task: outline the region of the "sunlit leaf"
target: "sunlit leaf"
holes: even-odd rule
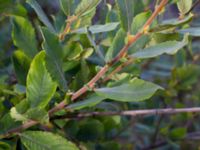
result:
[[[190,9],[192,6],[192,0],[178,0],[177,3],[178,8],[181,14],[183,15],[187,13]]]
[[[52,81],[51,77],[46,68],[45,63],[45,53],[46,52],[42,51],[40,53],[36,55],[31,64],[30,69],[28,73],[27,80],[27,100],[32,108],[34,107],[38,107],[43,108],[48,104],[55,92],[57,85],[54,81]]]
[[[19,49],[23,50],[24,53],[28,56],[32,58],[33,57],[34,57],[37,52],[37,44],[35,35],[35,31],[30,22],[26,19],[22,17],[16,16],[14,17],[13,18],[13,27],[12,36],[14,43]]]
[[[82,0],[81,2],[77,7],[75,11],[75,15],[78,16],[82,17],[88,14],[94,9],[95,9],[97,5],[102,1],[100,0]]]
[[[20,139],[21,137],[22,142],[28,150],[48,150],[52,149],[59,150],[66,150],[67,147],[67,150],[78,150],[78,147],[77,149],[76,145],[64,138],[59,135],[53,134],[53,133],[38,131],[27,131],[20,134]]]

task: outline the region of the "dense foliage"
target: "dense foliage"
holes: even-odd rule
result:
[[[200,149],[199,139],[200,119],[196,112],[200,112],[200,95],[199,88],[200,68],[199,64],[200,54],[199,46],[200,24],[198,5],[199,1],[187,0],[52,0],[0,0],[0,150],[9,150],[14,149],[27,150],[103,150],[156,149]],[[173,115],[168,115],[173,112]]]

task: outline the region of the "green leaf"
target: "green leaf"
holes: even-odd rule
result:
[[[177,5],[178,8],[180,12],[183,16],[191,9],[192,5],[192,0],[178,0]]]
[[[27,121],[27,119],[23,114],[19,113],[15,107],[13,107],[12,109],[11,107],[10,113],[11,117],[17,121],[24,121],[22,122]]]
[[[47,132],[37,131],[27,131],[21,134],[20,133],[20,137],[22,141],[22,142],[28,150],[67,150],[78,150],[78,149],[75,144],[74,144],[66,139],[58,135]]]
[[[35,107],[37,108],[29,108],[29,102],[27,100],[23,100],[14,107],[11,108],[10,113],[11,117],[17,121],[20,121],[24,122],[30,120],[35,120],[41,122],[43,124],[47,123],[49,122],[49,118],[48,113],[47,111],[41,108]]]
[[[135,0],[116,0],[117,5],[119,12],[120,19],[121,25],[124,30],[125,31],[127,32],[131,30],[131,25],[134,15],[134,5],[136,5],[134,1]]]
[[[194,15],[193,14],[189,14],[189,15],[180,20],[181,19],[177,18],[165,20],[160,24],[150,29],[150,32],[158,32],[172,28],[183,25],[191,21]]]
[[[82,17],[88,14],[95,9],[97,5],[102,1],[100,0],[82,0],[81,2],[77,7],[75,11],[75,15],[81,17]]]
[[[13,26],[12,37],[15,45],[22,50],[23,50],[26,55],[32,58],[34,57],[37,52],[37,44],[35,35],[35,31],[30,22],[26,19],[22,17],[16,16],[14,17],[13,18]]]
[[[86,49],[86,50],[81,53],[83,54],[81,54],[83,59],[87,59],[88,58],[93,54],[94,50],[93,48],[90,48]]]
[[[81,110],[81,109],[89,107],[93,107],[105,99],[103,97],[99,97],[99,96],[95,94],[96,95],[92,95],[88,98],[82,101],[71,104],[67,106],[67,109],[77,110]]]
[[[151,15],[151,12],[149,11],[147,12],[143,12],[135,16],[132,22],[131,27],[131,32],[132,34],[136,34],[143,26],[148,19]]]
[[[123,29],[119,29],[114,38],[111,46],[110,46],[106,55],[106,60],[108,61],[112,59],[112,58],[116,56],[123,47],[125,43],[125,40],[126,34]]]
[[[96,8],[93,8],[95,9],[91,9],[93,10],[91,11],[86,15],[85,15],[78,19],[76,23],[79,24],[80,22],[80,25],[76,27],[81,27],[88,26],[92,24],[92,20],[96,13]]]
[[[163,88],[157,85],[150,82],[145,81],[140,79],[134,78],[130,83],[124,84],[123,84],[119,86],[108,88],[104,88],[96,89],[95,92],[100,96],[118,101],[127,102],[136,102],[148,99],[158,90]]]
[[[165,53],[168,54],[172,55],[176,53],[177,53],[178,49],[179,50],[188,44],[188,35],[185,35],[182,41],[178,42],[179,41],[169,41],[157,44],[157,45],[146,48],[142,50],[140,50],[132,55],[135,58],[143,59],[156,57]]]
[[[30,65],[31,61],[31,59],[25,55],[22,51],[18,50],[14,52],[13,55],[12,59],[14,67],[18,82],[19,83],[23,85],[26,85],[26,79]]]
[[[54,94],[56,90],[57,84],[53,81],[52,80],[45,66],[45,53],[46,52],[42,51],[40,53],[36,55],[31,64],[30,69],[28,73],[27,80],[27,99],[30,104],[31,108],[36,107],[44,108],[49,102]]]
[[[32,108],[27,111],[24,115],[25,116],[27,120],[33,120],[38,121],[43,124],[47,124],[49,121],[49,116],[47,111],[43,109],[39,108],[35,107],[37,108]]]
[[[188,34],[192,36],[199,37],[200,35],[200,28],[198,27],[193,27],[189,28],[183,29],[178,30],[179,33],[183,34],[190,33]]]
[[[67,59],[68,60],[74,60],[80,58],[82,51],[83,53],[83,48],[81,44],[77,42],[70,42],[64,47],[65,57],[66,55],[65,60]]]
[[[97,45],[95,41],[95,38],[89,29],[87,32],[88,41],[89,40],[92,47],[93,45],[94,51],[95,51],[97,56],[98,56],[100,60],[102,60],[103,63],[105,63],[104,55],[103,55],[102,51],[101,51],[99,46]]]
[[[73,3],[74,0],[59,0],[60,4],[60,6],[62,10],[65,14],[67,16],[71,16],[73,12],[73,7],[72,9]]]
[[[192,18],[195,16],[193,14],[189,14],[189,15],[180,20],[180,19],[177,18],[165,20],[160,24],[163,25],[167,25],[165,26],[169,25],[173,26],[177,26],[187,23],[192,20]]]
[[[86,35],[88,29],[92,34],[94,34],[106,32],[112,31],[116,29],[118,27],[119,23],[117,22],[111,22],[113,23],[109,23],[102,25],[95,25],[87,27],[77,29],[71,33],[76,33],[81,34],[85,33]]]
[[[59,87],[64,91],[68,90],[67,89],[67,82],[65,79],[64,74],[62,68],[63,59],[62,46],[60,45],[58,37],[54,34],[50,32],[47,28],[41,28],[42,33],[44,41],[43,46],[43,47],[46,52],[46,64],[47,70],[48,70],[50,74],[53,79],[54,80],[58,83]]]
[[[27,0],[27,2],[35,11],[39,18],[44,24],[45,25],[49,28],[50,31],[55,33],[56,32],[53,26],[44,12],[40,6],[37,2],[36,0]]]
[[[26,115],[25,117],[24,115],[28,109],[29,107],[29,103],[26,99],[21,101],[16,105],[17,106],[11,108],[10,112],[10,116],[16,121],[27,121]]]

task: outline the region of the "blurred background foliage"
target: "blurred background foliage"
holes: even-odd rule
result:
[[[139,149],[143,150],[154,149],[164,150],[171,149],[200,149],[200,115],[193,113],[189,114],[179,114],[170,116],[164,115],[151,115],[142,117],[123,117],[117,116],[109,117],[91,117],[86,119],[58,120],[54,121],[55,131],[63,135],[74,142],[79,143],[81,148],[96,149],[96,150]],[[162,55],[162,56],[133,64],[122,70],[123,74],[118,74],[117,79],[129,80],[128,75],[137,76],[143,79],[151,81],[163,86],[166,90],[159,92],[149,100],[141,102],[123,103],[108,101],[102,102],[94,107],[81,110],[83,113],[86,109],[92,111],[97,110],[101,111],[108,110],[128,110],[145,109],[174,107],[172,108],[195,107],[200,107],[200,52],[199,37],[190,37],[191,40],[188,46],[173,56]],[[42,23],[38,21],[37,15],[31,7],[23,0],[0,0],[0,118],[13,106],[25,97],[25,87],[23,81],[24,76],[20,81],[16,74],[15,69],[13,63],[15,60],[13,57],[17,49],[14,45],[12,38],[12,25],[10,17],[14,15],[21,16],[28,18],[36,30],[38,50],[41,50],[40,46],[42,41],[42,37],[38,28]],[[71,65],[67,64],[63,66],[67,80],[70,81],[69,86],[75,91],[84,85],[96,72],[95,63],[101,66],[105,63],[97,56],[89,57],[82,52],[82,48],[87,49],[91,47],[89,39],[86,35],[73,36],[81,45],[81,49],[77,43],[76,52],[67,55],[67,50],[65,56],[67,60],[71,60]],[[106,24],[104,23],[119,21],[116,8],[116,4],[114,0],[103,0],[98,6],[95,14],[92,20],[91,24]],[[66,18],[60,7],[58,0],[40,0],[38,2],[50,20],[56,24],[56,30],[59,31],[63,30],[63,24]],[[118,29],[108,33],[102,33],[94,36],[96,43],[104,54],[109,47]],[[158,17],[158,21],[178,17],[179,13],[175,1],[171,1],[162,15]],[[149,44],[158,43],[168,40],[178,40],[180,36],[174,33],[163,34],[155,32],[149,40]],[[135,15],[140,12],[154,8],[157,0],[136,0]],[[0,149],[8,149],[11,147],[18,149],[24,149],[19,140],[15,138],[11,140],[7,139],[0,141]],[[183,28],[190,26],[195,27],[200,27],[200,7],[198,6],[193,10],[194,18],[189,24],[185,24]],[[63,93],[57,92],[52,101],[60,101]],[[65,43],[66,43],[65,49],[70,49],[70,44],[66,38]],[[80,23],[83,24],[88,21],[86,19]],[[82,64],[76,61],[82,59]],[[81,0],[75,0],[77,3]],[[112,80],[110,84],[112,87]],[[25,68],[24,73],[27,69]]]

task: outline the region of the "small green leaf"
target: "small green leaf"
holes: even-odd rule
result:
[[[13,107],[12,109],[11,107],[10,113],[11,117],[17,121],[27,121],[27,119],[23,114],[19,113],[15,107]]]
[[[71,104],[67,106],[67,109],[77,110],[81,110],[81,109],[89,107],[93,107],[105,99],[102,97],[100,97],[96,95],[93,95],[88,98],[82,101]]]
[[[22,142],[28,150],[67,150],[78,150],[78,149],[75,144],[74,144],[66,139],[58,135],[47,132],[37,131],[27,131],[20,134],[20,139],[21,137]]]
[[[47,123],[49,122],[49,118],[48,113],[47,111],[43,109],[38,107],[34,108],[30,108],[29,110],[29,104],[27,100],[24,100],[22,101],[14,107],[11,108],[10,113],[11,117],[17,121],[21,121],[24,122],[29,120],[33,120],[41,122],[43,124]]]
[[[26,19],[22,17],[16,16],[13,19],[13,26],[12,37],[15,45],[22,50],[23,50],[26,55],[32,58],[34,57],[37,52],[37,44],[35,35],[35,31],[30,22]]]
[[[93,8],[95,9],[91,9],[93,10],[91,11],[86,15],[85,15],[78,19],[77,24],[81,23],[79,24],[81,25],[77,26],[77,28],[80,27],[88,26],[92,24],[92,20],[94,16],[96,13],[96,8]]]
[[[86,50],[81,53],[83,54],[81,54],[83,59],[87,59],[88,58],[93,54],[94,50],[93,48],[90,48],[86,49]]]
[[[102,25],[97,25],[89,26],[87,30],[87,28],[86,27],[77,29],[71,33],[77,33],[81,34],[85,33],[86,35],[88,29],[93,35],[94,34],[106,32],[112,31],[116,29],[119,24],[118,22],[111,22],[113,23],[109,23]]]
[[[67,59],[68,60],[74,60],[80,58],[81,53],[83,52],[83,48],[81,44],[77,42],[70,42],[64,47],[65,57],[66,55],[65,60]]]
[[[37,2],[36,0],[27,0],[27,2],[35,11],[39,18],[44,24],[45,25],[49,28],[50,31],[55,33],[56,32],[53,26],[44,12],[40,6]]]
[[[143,59],[156,57],[165,53],[168,54],[172,55],[176,53],[177,53],[178,49],[179,50],[188,44],[188,35],[185,35],[183,40],[179,42],[177,41],[169,41],[158,44],[154,46],[149,47],[142,50],[140,50],[132,55],[135,58]]]
[[[41,30],[43,37],[44,40],[43,47],[46,52],[46,65],[47,69],[49,72],[53,80],[55,80],[58,84],[60,88],[64,91],[68,90],[67,89],[67,82],[65,79],[65,77],[62,69],[63,57],[62,47],[57,36],[49,31],[48,29],[43,27]]]
[[[135,0],[116,0],[117,5],[119,12],[120,19],[121,25],[124,30],[125,31],[127,32],[131,30],[131,25],[134,15],[134,5],[136,5],[134,1]]]
[[[87,30],[87,35],[88,39],[90,42],[90,43],[93,47],[95,51],[97,56],[98,56],[100,60],[102,60],[103,63],[105,63],[104,55],[103,54],[100,48],[96,43],[95,41],[95,37],[90,30]]]
[[[27,111],[24,115],[25,116],[27,120],[33,120],[38,121],[43,124],[47,124],[49,121],[49,116],[47,111],[43,109],[39,108],[35,107],[37,108],[32,108]]]
[[[183,25],[191,21],[194,16],[193,14],[189,14],[189,15],[180,20],[179,18],[165,20],[160,24],[150,29],[150,32],[158,32],[172,28],[176,28],[175,27]]]
[[[28,109],[29,107],[29,103],[26,99],[24,100],[23,100],[14,107],[11,108],[10,113],[11,117],[17,121],[24,121],[22,122],[27,121],[26,115],[25,117],[24,115]]]
[[[131,32],[132,34],[136,34],[143,26],[148,19],[151,15],[151,12],[149,11],[147,12],[143,12],[135,16],[132,22],[131,27]]]
[[[75,15],[81,17],[82,17],[88,14],[92,11],[94,10],[92,9],[95,9],[97,5],[102,1],[100,0],[82,0],[81,2],[77,7],[75,11]]]
[[[177,5],[180,12],[183,16],[191,9],[192,5],[192,0],[178,0]]]
[[[60,6],[63,12],[64,12],[66,16],[71,16],[73,13],[73,1],[75,0],[59,0],[60,4]]]
[[[118,54],[121,49],[121,47],[122,49],[125,43],[125,40],[126,34],[123,29],[119,29],[114,38],[111,46],[110,46],[106,55],[106,60],[108,61],[110,60]]]
[[[26,85],[26,79],[30,65],[31,61],[31,59],[25,55],[22,51],[18,50],[13,53],[13,57],[12,58],[14,67],[18,82],[19,83],[23,85]]]
[[[104,88],[96,89],[95,92],[100,96],[118,101],[127,102],[136,102],[148,99],[158,90],[163,88],[157,85],[150,82],[145,81],[140,79],[134,78],[130,83],[124,84],[123,84],[119,86],[108,88]]]
[[[27,80],[27,99],[30,104],[31,108],[36,107],[44,108],[49,102],[54,94],[56,90],[57,84],[53,81],[52,80],[45,66],[45,53],[46,52],[42,51],[40,53],[36,55],[31,64],[30,69],[28,73]]]

